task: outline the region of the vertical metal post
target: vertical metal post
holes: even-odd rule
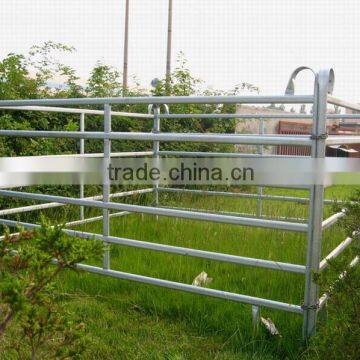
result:
[[[319,290],[318,286],[314,281],[314,274],[319,271],[319,265],[321,258],[322,225],[323,215],[324,188],[323,184],[315,184],[310,187],[309,215],[308,226],[309,226],[307,247],[305,283],[304,311],[303,334],[304,340],[312,335],[316,329],[317,307],[318,306]],[[330,81],[333,81],[332,70],[321,70],[316,76],[314,90],[314,104],[312,134],[313,141],[312,145],[311,154],[312,158],[324,158],[326,147],[326,123],[327,95]]]
[[[84,133],[83,132],[85,131],[85,115],[86,114],[82,113],[80,115],[80,132]],[[81,138],[83,139],[80,139],[80,154],[84,154],[85,152],[85,139]],[[84,198],[84,185],[82,182],[80,185],[80,198]],[[84,220],[84,207],[82,206],[80,206],[80,220]]]
[[[252,306],[251,310],[252,312],[252,316],[253,330],[255,334],[258,330],[261,319],[261,310],[259,306],[253,305]]]
[[[173,4],[172,0],[169,0],[168,5],[168,22],[167,43],[167,50],[166,71],[166,91],[167,95],[170,95],[170,87],[171,63],[172,43],[172,22]]]
[[[257,204],[257,214],[260,218],[262,215],[262,203],[263,187],[261,186],[258,187],[258,192],[259,198]],[[259,120],[259,134],[262,135],[264,134],[264,119],[262,118],[260,119]],[[259,154],[262,155],[263,155],[264,147],[264,145],[260,145],[259,148]]]
[[[126,0],[125,16],[125,20],[124,41],[124,49],[123,70],[123,97],[124,95],[125,97],[128,86],[128,47],[129,27],[129,0]]]
[[[104,150],[103,159],[103,202],[110,202],[110,187],[109,168],[111,157],[111,139],[104,139],[103,152]],[[111,106],[105,103],[104,108],[104,134],[110,134],[111,130]],[[109,209],[103,209],[103,234],[105,240],[110,234]],[[105,241],[105,245],[103,261],[103,269],[110,269],[110,244]]]
[[[153,113],[154,117],[153,122],[153,133],[158,133],[160,130],[160,120],[159,116],[160,112],[160,109],[158,105],[154,105],[152,108]],[[153,166],[158,168],[159,164],[159,158],[160,142],[158,141],[154,141],[153,144]],[[154,182],[153,185],[153,206],[158,206],[159,202],[158,182]]]

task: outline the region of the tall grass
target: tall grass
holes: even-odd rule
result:
[[[221,359],[244,358],[298,358],[301,351],[301,333],[302,319],[299,315],[263,308],[262,316],[272,318],[283,337],[272,337],[263,330],[254,335],[251,323],[251,306],[115,279],[84,273],[79,275],[68,272],[60,278],[57,290],[61,299],[88,324],[88,330],[93,339],[93,347],[89,348],[88,358],[100,359],[139,358],[217,358]],[[180,219],[133,214],[120,218],[112,218],[110,226],[112,235],[147,241],[285,262],[305,264],[307,234]],[[253,296],[257,296],[290,303],[301,304],[304,296],[304,276],[275,270],[256,268],[121,246],[111,245],[111,268],[118,270],[191,284],[194,277],[204,270],[213,280],[209,287]],[[224,197],[177,195],[162,194],[160,201],[161,205],[236,212],[255,212],[257,200]],[[307,217],[307,206],[288,202],[264,201],[263,208],[264,213],[274,217],[280,216]],[[343,232],[336,226],[325,231],[323,242],[323,256],[329,253],[343,238]],[[102,232],[101,221],[75,228],[98,233]],[[327,198],[345,197],[347,190],[342,187],[328,190]],[[268,191],[270,193],[294,195],[294,191],[281,191],[277,189]],[[133,202],[151,203],[151,196],[144,196]],[[296,191],[296,196],[307,196],[306,191]],[[325,210],[327,216],[332,212],[328,205]],[[89,216],[97,212],[89,211]]]

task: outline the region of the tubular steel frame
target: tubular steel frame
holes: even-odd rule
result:
[[[80,140],[80,154],[64,155],[69,156],[103,157],[103,194],[98,196],[84,197],[84,184],[80,184],[79,199],[73,198],[0,189],[0,196],[28,199],[46,202],[42,204],[0,210],[0,216],[57,207],[72,204],[80,207],[80,220],[68,222],[66,226],[77,225],[102,220],[103,224],[102,234],[87,233],[66,228],[62,230],[68,235],[83,238],[96,238],[104,241],[105,248],[102,268],[78,263],[78,268],[89,272],[223,299],[253,305],[252,312],[255,323],[259,316],[260,306],[297,313],[303,316],[303,337],[308,338],[315,330],[317,313],[326,304],[328,293],[319,297],[319,287],[313,280],[313,274],[326,269],[329,260],[339,256],[352,242],[352,238],[345,239],[325,258],[321,260],[321,246],[322,232],[333,225],[345,214],[341,212],[323,220],[323,206],[332,202],[324,199],[324,185],[313,185],[308,187],[310,198],[262,194],[264,185],[260,186],[257,194],[236,193],[232,192],[173,188],[163,188],[154,182],[153,187],[111,194],[110,183],[107,170],[111,157],[152,156],[155,163],[162,156],[220,156],[241,157],[246,156],[263,157],[270,156],[263,153],[263,145],[286,145],[311,146],[311,158],[324,158],[326,145],[359,143],[359,136],[326,136],[326,119],[360,119],[360,114],[327,114],[327,103],[350,109],[360,111],[360,105],[345,102],[330,95],[334,82],[333,70],[321,70],[315,74],[313,95],[294,95],[294,79],[299,72],[309,68],[303,67],[295,70],[291,76],[285,96],[244,96],[166,97],[97,98],[21,100],[10,100],[0,101],[0,110],[60,112],[79,115],[80,132],[52,131],[0,130],[0,136],[60,138],[75,138]],[[124,216],[132,213],[142,213],[154,215],[300,232],[307,233],[307,252],[305,265],[280,262],[239,256],[110,236],[110,217]],[[181,283],[111,270],[110,263],[110,244],[115,244],[231,263],[301,274],[305,276],[305,289],[303,305],[290,304],[268,299],[238,294]],[[159,192],[184,193],[257,199],[257,214],[215,213],[193,209],[167,208],[159,205]],[[286,104],[313,104],[313,114],[290,114],[284,115],[260,114],[170,114],[168,104],[222,104],[226,103],[255,104],[275,103]],[[199,119],[203,118],[224,119],[232,118],[259,120],[259,135],[231,134],[216,134],[164,133],[160,131],[160,119]],[[160,151],[160,141],[247,144],[258,146],[258,154]],[[298,119],[313,119],[312,135],[264,135],[264,120],[283,117]],[[283,201],[309,204],[309,219],[296,219],[290,218],[270,219],[262,213],[262,200]],[[153,119],[152,133],[111,132],[111,116]],[[154,142],[152,151],[111,153],[111,140],[123,139]],[[111,199],[146,193],[153,193],[153,206],[144,206],[110,202]],[[149,108],[148,114],[142,114],[111,111],[111,104],[147,104]],[[85,132],[85,115],[104,115],[104,132]],[[103,154],[85,154],[85,139],[103,139]],[[32,229],[41,225],[2,219],[0,224],[12,227],[21,226]],[[103,215],[85,219],[84,206],[102,209]],[[98,110],[57,107],[53,106],[104,105],[104,111]],[[356,257],[349,266],[354,266],[360,261]],[[160,114],[160,107],[164,108],[164,114]],[[340,279],[346,275],[345,270]]]

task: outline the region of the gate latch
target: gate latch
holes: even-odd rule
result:
[[[318,302],[312,305],[301,305],[301,309],[305,311],[308,310],[318,310],[319,308],[319,304]]]
[[[328,135],[327,131],[326,133],[325,133],[318,135],[313,134],[309,137],[313,140],[323,140],[327,139]]]

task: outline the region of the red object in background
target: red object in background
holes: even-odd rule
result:
[[[287,135],[310,135],[312,127],[311,123],[283,121],[279,121],[278,126],[278,134]],[[352,144],[350,148],[346,146],[336,147],[327,147],[326,156],[341,157],[360,157],[360,144]],[[311,148],[308,146],[298,146],[278,145],[276,151],[277,155],[286,155],[307,156],[311,156]],[[355,127],[343,125],[341,123],[327,126],[327,131],[329,135],[359,135],[359,129]]]

